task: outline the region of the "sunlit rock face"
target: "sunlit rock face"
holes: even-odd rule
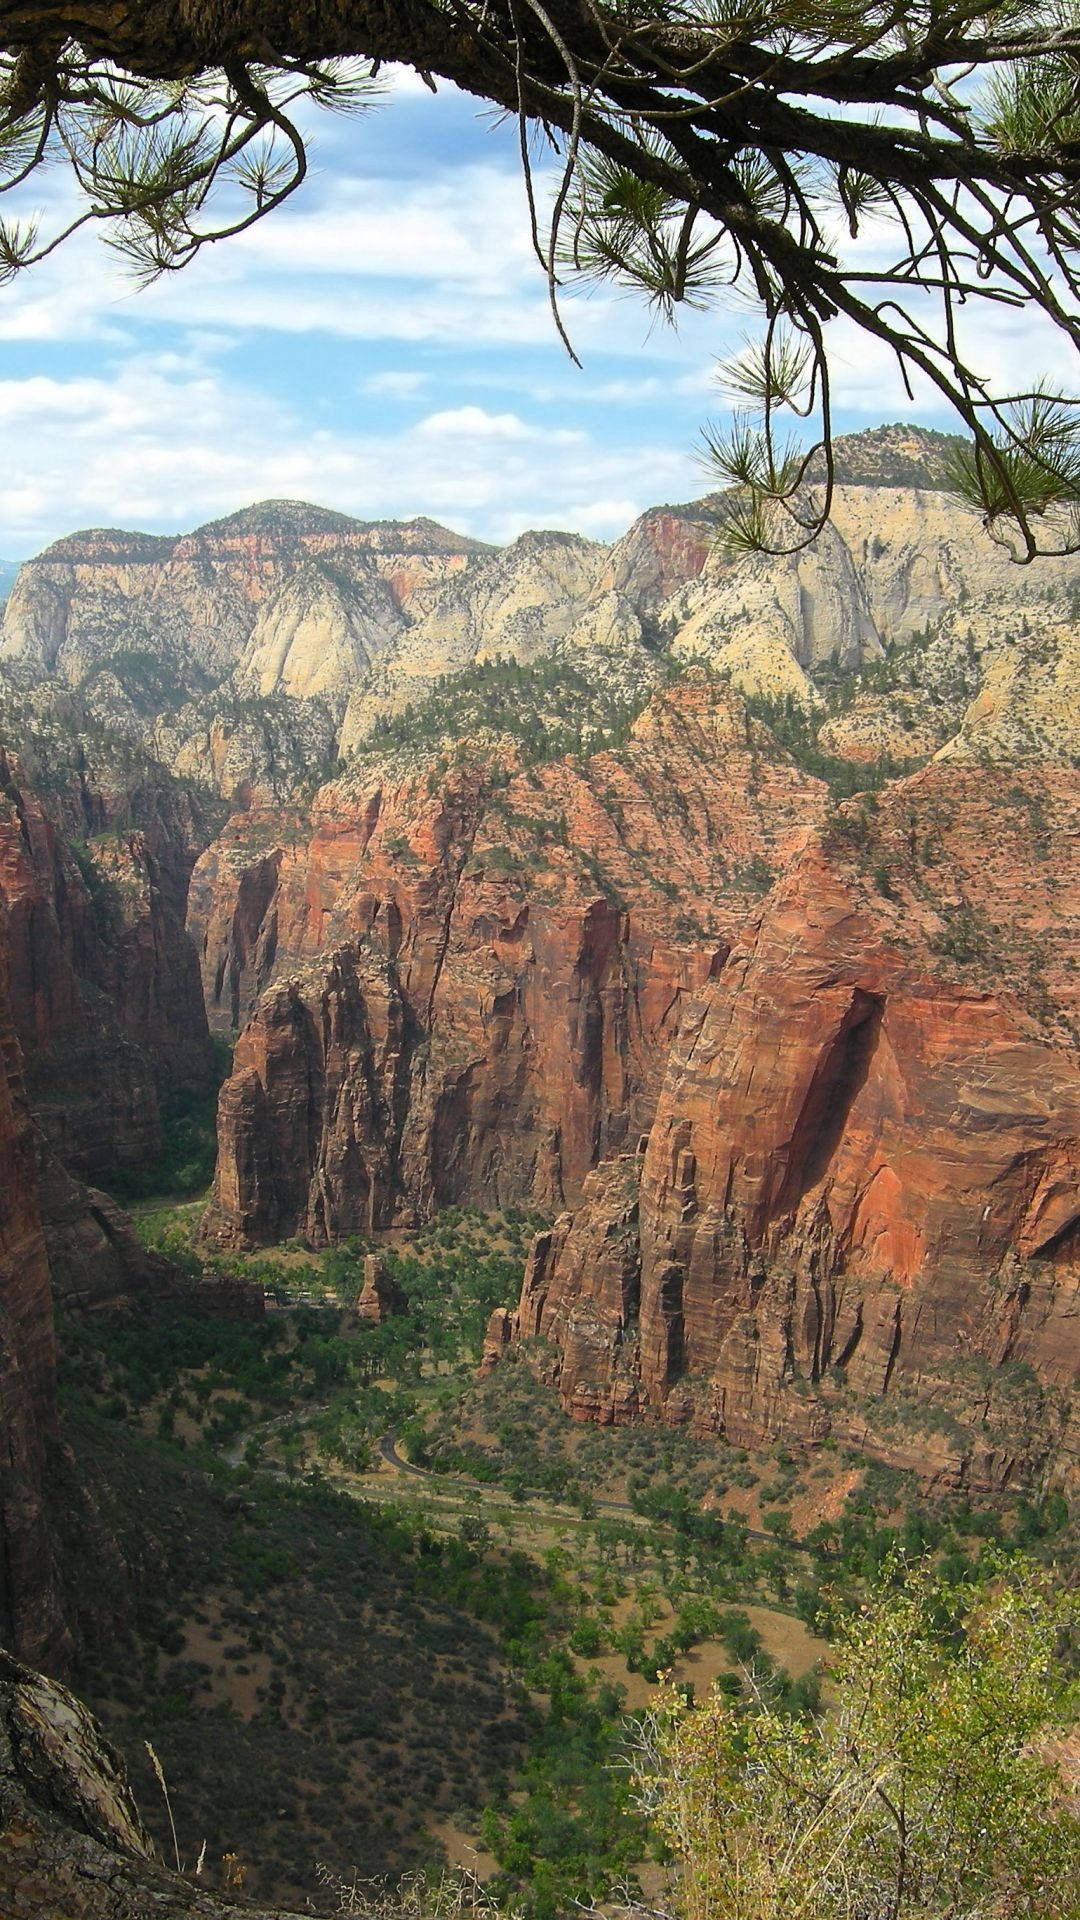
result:
[[[810,834],[715,978],[682,1017],[644,1154],[603,1165],[589,1180],[582,1205],[535,1243],[516,1320],[518,1337],[548,1340],[563,1404],[579,1417],[612,1420],[643,1414],[753,1444],[785,1434],[818,1440],[829,1432],[870,1445],[897,1464],[998,1485],[1053,1454],[1066,1477],[1080,1466],[1071,1394],[1080,1361],[1080,1072],[1076,1049],[1080,780],[1070,768],[974,775],[945,761],[888,790],[864,846],[851,833],[853,802],[831,830]],[[1038,1419],[1008,1395],[1017,1382],[1042,1383]],[[1041,856],[1030,840],[1030,805],[1049,814]],[[927,1428],[911,1403],[949,1415]]]
[[[212,1021],[243,1027],[219,1110],[219,1170],[207,1229],[220,1239],[262,1240],[301,1231],[320,1239],[422,1216],[448,1202],[564,1204],[603,1154],[631,1145],[650,1124],[668,1051],[687,1003],[720,965],[749,906],[824,804],[823,785],[761,755],[765,736],[732,693],[694,674],[651,701],[622,750],[525,769],[471,760],[442,772],[390,759],[322,788],[307,822],[270,815],[239,815],[195,868],[189,911]]]

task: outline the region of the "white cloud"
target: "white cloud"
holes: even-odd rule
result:
[[[570,368],[554,333],[543,275],[533,257],[514,133],[469,132],[472,106],[447,88],[432,102],[418,76],[403,68],[389,74],[390,107],[360,128],[321,121],[309,183],[287,210],[140,294],[96,241],[81,234],[0,297],[0,337],[11,349],[0,389],[0,552],[21,552],[80,523],[187,527],[268,494],[303,496],[365,516],[428,512],[466,531],[506,539],[533,525],[568,526],[604,538],[618,533],[645,505],[702,493],[706,482],[694,456],[695,422],[724,409],[712,370],[746,325],[746,314],[687,314],[677,334],[654,325],[638,300],[606,289],[564,300],[564,316],[586,371]],[[830,328],[836,411],[860,423],[915,413],[948,425],[949,413],[926,381],[911,404],[889,352],[841,319]],[[1043,321],[983,307],[972,333],[974,364],[1006,385],[1027,384],[1038,366],[1069,381],[1061,345]],[[879,265],[896,246],[896,230],[873,224],[858,255],[860,267]],[[73,202],[59,173],[48,183],[58,211]],[[37,370],[19,377],[35,342],[42,351]]]
[[[420,181],[365,174],[326,178],[321,183],[320,204],[292,204],[289,209],[256,225],[233,246],[233,257],[258,270],[286,268],[289,273],[403,280],[448,281],[503,290],[509,281],[534,280],[536,268],[529,238],[524,189],[521,180],[497,165],[454,168]]]
[[[428,383],[428,376],[420,370],[399,369],[384,370],[367,377],[360,383],[359,390],[362,394],[376,398],[407,399],[419,395]]]
[[[0,476],[0,552],[24,553],[74,526],[109,524],[184,529],[265,496],[308,498],[368,518],[428,513],[462,530],[501,540],[532,525],[565,526],[603,537],[615,537],[643,507],[660,498],[696,490],[692,463],[663,445],[644,449],[633,473],[642,490],[629,491],[626,457],[578,429],[543,430],[510,414],[491,414],[474,407],[442,410],[402,434],[314,426],[295,410],[228,384],[220,375],[151,356],[130,361],[114,378],[32,378],[0,382],[0,431],[17,456]]]
[[[391,97],[409,97],[422,98],[431,94],[431,87],[421,78],[420,74],[410,67],[395,63],[384,66],[380,71],[379,78]],[[448,82],[441,80],[437,83],[439,93],[452,94],[458,91]]]
[[[475,404],[435,412],[422,420],[411,430],[415,435],[428,439],[443,439],[459,443],[464,440],[495,442],[517,441],[542,442],[552,446],[566,447],[584,443],[587,436],[578,429],[563,429],[527,422],[513,412],[491,413]]]

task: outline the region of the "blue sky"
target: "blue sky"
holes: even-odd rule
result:
[[[711,373],[717,356],[737,346],[748,316],[689,313],[676,334],[655,324],[633,296],[606,292],[567,299],[564,314],[584,369],[572,365],[552,328],[545,283],[530,248],[516,134],[449,89],[434,98],[414,76],[400,75],[384,105],[358,121],[321,116],[314,131],[312,176],[292,203],[242,239],[207,251],[184,273],[137,292],[99,241],[81,235],[0,294],[0,558],[19,560],[75,526],[112,525],[179,531],[269,495],[305,498],[363,517],[429,515],[467,533],[502,541],[531,526],[560,526],[611,539],[646,505],[698,495],[708,484],[697,455],[701,424],[722,411]],[[892,368],[862,343],[838,337],[835,346],[840,426],[858,427],[913,414]],[[1006,368],[1016,355],[1016,324],[987,347]],[[942,414],[923,404],[917,417],[947,426]]]

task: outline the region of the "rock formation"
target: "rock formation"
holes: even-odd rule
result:
[[[527,1200],[552,1208],[574,1194],[599,1157],[635,1140],[648,1125],[683,1002],[721,964],[743,916],[806,823],[822,815],[825,789],[764,752],[766,737],[728,691],[693,673],[645,709],[625,750],[522,770],[468,762],[439,772],[387,762],[321,790],[305,834],[295,820],[239,816],[194,871],[188,921],[200,949],[210,1017],[246,1023],[219,1106],[219,1166],[207,1229],[225,1244],[305,1233],[318,1240],[425,1216],[435,1207],[468,1198],[492,1206]]]
[[[882,662],[890,651],[932,633],[944,656],[934,671],[950,733],[1001,647],[1054,616],[1072,618],[1080,561],[1064,560],[1048,575],[1015,567],[943,488],[948,450],[940,435],[895,427],[841,441],[833,522],[814,546],[794,556],[733,561],[715,549],[715,501],[650,509],[610,548],[565,533],[528,533],[500,551],[424,520],[366,523],[296,502],[269,501],[175,539],[96,529],[61,540],[19,571],[0,623],[0,720],[54,743],[74,737],[151,753],[185,778],[201,781],[240,805],[282,802],[373,740],[382,724],[431,699],[437,681],[498,658],[568,664],[639,706],[664,676],[663,659],[703,659],[746,691],[817,704],[824,684]],[[922,718],[911,751],[925,752],[931,731]]]
[[[1000,1479],[1050,1446],[1076,1450],[1065,1402],[1075,1364],[1070,1194],[1080,1011],[1075,818],[1080,560],[1018,570],[947,492],[943,437],[899,426],[842,442],[834,520],[801,554],[736,561],[714,547],[715,501],[650,509],[610,549],[568,534],[530,534],[496,551],[425,522],[363,524],[294,503],[269,503],[175,541],[104,532],[73,536],[24,569],[8,603],[0,648],[0,727],[22,715],[36,755],[31,778],[8,759],[0,876],[15,939],[14,993],[36,1111],[69,1163],[91,1173],[153,1143],[158,1089],[207,1045],[177,911],[194,863],[186,910],[211,1028],[239,1040],[220,1103],[218,1173],[205,1231],[221,1245],[336,1236],[419,1220],[451,1201],[570,1209],[532,1259],[518,1329],[549,1341],[565,1402],[583,1416],[675,1418],[734,1435],[868,1431],[889,1458],[937,1449],[944,1470]],[[131,778],[99,802],[119,740],[140,766],[140,808],[123,812]],[[936,1432],[901,1435],[881,1409],[940,1402]],[[1031,1433],[996,1405],[1009,1378],[1042,1397]],[[984,1436],[958,1465],[950,1421]],[[236,808],[224,827],[199,796],[213,790]],[[92,1083],[101,1124],[72,1091]]]
[[[867,838],[851,810],[830,830],[812,832],[717,976],[682,1017],[644,1156],[614,1160],[591,1175],[581,1208],[535,1242],[518,1311],[517,1336],[548,1340],[563,1403],[579,1417],[618,1420],[645,1414],[752,1445],[781,1434],[820,1439],[830,1430],[900,1463],[998,1484],[1056,1452],[1061,1472],[1080,1472],[1080,1428],[1069,1402],[1080,1356],[1080,1068],[1076,1056],[1076,851],[1080,782],[1072,771],[1045,769],[1026,787],[1007,774],[957,777],[943,764],[892,788]],[[1046,804],[1057,912],[1039,890],[1025,807]],[[1007,1379],[1042,1386],[1041,1429],[1029,1435],[1004,1406]],[[919,1409],[938,1405],[937,1428]]]
[[[311,762],[332,759],[346,698],[402,628],[422,618],[441,588],[482,559],[490,550],[426,521],[368,524],[296,502],[267,502],[173,540],[110,530],[91,530],[60,541],[22,568],[7,601],[0,630],[0,670],[37,735],[49,738],[85,731],[153,751],[182,774],[202,778],[232,797],[256,790],[282,796]]]
[[[163,1868],[129,1790],[123,1764],[79,1699],[60,1683],[15,1661],[0,1648],[0,1909],[7,1920],[41,1920],[54,1915],[69,1920],[154,1920],[290,1920],[246,1900],[239,1905]]]
[[[363,1285],[354,1307],[358,1318],[371,1324],[379,1325],[403,1310],[404,1296],[378,1255],[368,1254],[363,1259]]]
[[[183,902],[196,845],[184,845],[188,822],[178,815],[172,794],[138,786],[120,793],[84,788],[79,793],[83,837],[61,831],[71,811],[71,796],[53,797],[50,815],[20,762],[0,746],[0,897],[7,911],[11,998],[15,1028],[23,1050],[28,1093],[39,1124],[67,1167],[94,1177],[144,1163],[160,1146],[159,1094],[210,1084],[212,1058],[197,965],[182,923]]]

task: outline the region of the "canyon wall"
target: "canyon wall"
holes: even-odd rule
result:
[[[753,1446],[781,1435],[819,1440],[831,1432],[901,1465],[999,1485],[1053,1457],[1067,1477],[1080,1474],[1080,1428],[1071,1402],[1080,1356],[1080,1065],[1077,1060],[1080,780],[1071,769],[1042,768],[1036,776],[935,765],[888,790],[871,820],[850,802],[829,829],[811,833],[718,974],[683,1016],[644,1153],[602,1165],[588,1180],[583,1204],[535,1242],[513,1331],[550,1344],[546,1367],[574,1416],[607,1421],[649,1416]],[[1041,858],[1029,833],[1032,807],[1041,821]]]
[[[534,1256],[517,1320],[522,1337],[541,1336],[567,1406],[583,1417],[683,1420],[732,1437],[867,1435],[882,1455],[958,1473],[958,1436],[980,1430],[962,1470],[1000,1481],[1047,1452],[1076,1450],[1068,1402],[1075,1371],[1073,1228],[1080,972],[1076,809],[1080,560],[1017,570],[939,484],[946,450],[934,436],[898,427],[845,442],[833,523],[803,554],[735,560],[714,547],[712,502],[650,509],[610,549],[569,534],[529,534],[496,551],[423,521],[367,524],[274,501],[172,542],[104,532],[73,536],[23,571],[0,644],[0,702],[24,699],[38,755],[32,777],[7,760],[0,879],[12,921],[14,998],[36,1112],[69,1165],[96,1174],[152,1151],[161,1089],[208,1058],[195,967],[178,925],[183,894],[211,1030],[237,1041],[233,1071],[220,1096],[218,1173],[204,1231],[224,1247],[305,1235],[315,1243],[419,1220],[448,1202],[529,1203],[561,1218]],[[158,804],[122,809],[130,778],[99,804],[118,738],[138,741],[144,796],[160,781],[147,756],[166,754],[175,777]],[[226,825],[211,816],[210,791],[237,807]]]
[[[256,1242],[304,1232],[316,1240],[421,1218],[448,1202],[564,1204],[600,1157],[633,1143],[649,1124],[684,1000],[719,967],[748,907],[825,799],[822,784],[764,756],[765,735],[729,691],[694,673],[650,703],[623,750],[522,769],[510,760],[415,769],[391,760],[321,789],[310,820],[238,816],[194,871],[189,912],[212,1019],[244,1024],[219,1106],[219,1165],[207,1230],[218,1242]]]
[[[12,1019],[23,1050],[27,1090],[37,1121],[65,1165],[93,1179],[145,1163],[161,1145],[159,1096],[165,1093],[210,1085],[213,1061],[196,958],[184,930],[183,913],[191,865],[211,826],[163,782],[52,791],[46,802],[15,755],[0,747],[0,896],[7,910]]]
[[[21,1055],[11,1018],[4,916],[0,907],[0,1640],[36,1661],[52,1661],[64,1651],[65,1634],[50,1545],[47,1486],[49,1448],[56,1445],[55,1356],[49,1274],[37,1183],[37,1141],[23,1087]]]

